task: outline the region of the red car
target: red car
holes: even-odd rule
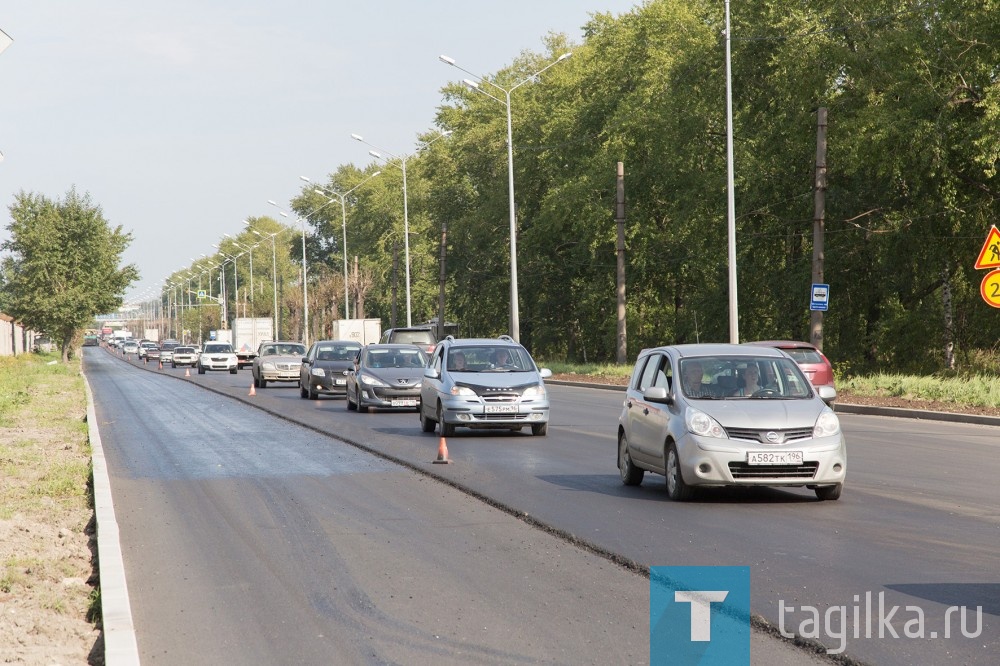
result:
[[[797,364],[813,385],[817,387],[825,385],[835,388],[835,383],[832,365],[822,352],[810,343],[796,341],[772,340],[764,341],[748,342],[744,344],[777,348],[788,354]]]

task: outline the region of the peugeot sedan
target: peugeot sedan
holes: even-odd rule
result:
[[[320,395],[346,395],[348,374],[353,369],[355,360],[362,347],[359,342],[339,340],[321,340],[313,343],[302,361],[299,374],[300,396],[304,399],[316,400]]]
[[[658,347],[641,351],[631,377],[618,426],[618,468],[624,485],[640,485],[646,471],[665,475],[668,497],[679,502],[691,498],[695,487],[730,486],[804,486],[812,489],[820,500],[838,500],[846,477],[846,444],[836,413],[823,401],[836,393],[828,386],[814,387],[793,360],[777,349],[742,345],[705,344]]]
[[[346,391],[347,409],[365,413],[370,408],[400,408],[417,409],[424,371],[429,359],[419,346],[403,344],[369,344],[361,351],[353,368],[348,374]]]

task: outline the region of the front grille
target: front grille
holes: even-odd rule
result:
[[[275,366],[277,370],[282,371],[293,371],[299,368],[301,364],[285,363],[276,363]]]
[[[494,420],[498,421],[525,420],[528,418],[529,414],[519,414],[509,413],[507,414],[479,414],[475,415],[475,419],[489,421]]]
[[[729,469],[734,479],[793,479],[797,478],[808,479],[814,478],[819,466],[818,461],[806,461],[801,465],[750,465],[744,462],[729,462]]]
[[[743,429],[745,428],[726,428],[727,436],[731,439],[737,439],[758,442],[766,444],[780,444],[812,438],[813,436],[813,428],[805,428],[781,430]],[[771,441],[766,437],[769,432],[777,433],[778,437],[777,441]]]

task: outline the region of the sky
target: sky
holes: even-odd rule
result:
[[[9,239],[10,207],[20,190],[62,200],[72,187],[99,206],[112,228],[120,226],[134,238],[121,260],[137,265],[142,278],[126,292],[126,301],[154,299],[164,279],[204,253],[211,256],[224,233],[239,234],[244,218],[277,214],[269,199],[286,208],[302,187],[301,175],[320,181],[343,164],[369,165],[369,147],[350,138],[353,133],[391,154],[408,154],[416,148],[418,135],[432,129],[443,86],[467,76],[437,59],[445,53],[466,69],[486,76],[508,65],[523,51],[544,52],[544,36],[555,31],[582,43],[582,27],[593,13],[625,14],[641,4],[641,0],[521,0],[445,2],[438,0],[174,0],[165,3],[130,0],[2,0],[0,30],[13,40],[5,50],[0,34],[0,242]]]

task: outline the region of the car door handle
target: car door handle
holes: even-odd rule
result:
[[[643,408],[643,413],[644,415],[648,415],[649,413],[649,409],[647,408]]]

